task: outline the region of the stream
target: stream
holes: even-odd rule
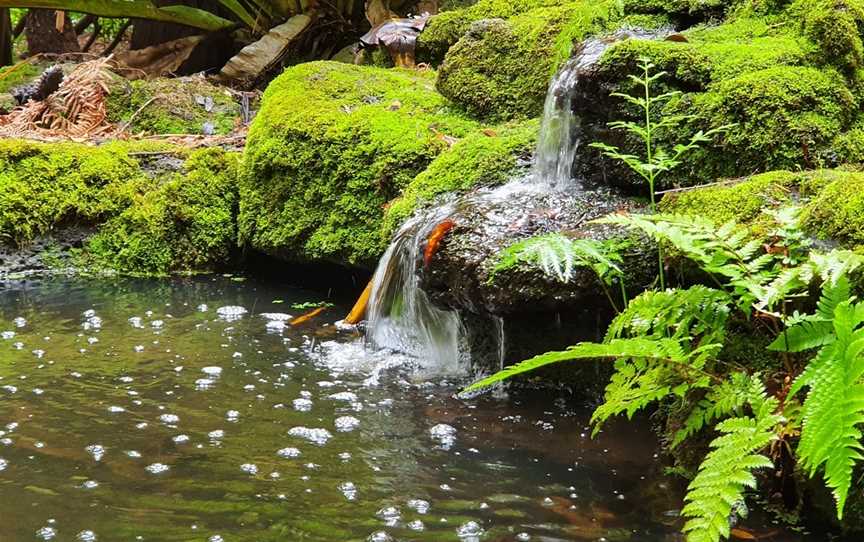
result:
[[[594,440],[587,426],[591,412],[545,394],[457,399],[454,394],[471,378],[464,369],[442,369],[391,351],[374,349],[353,331],[339,331],[334,324],[348,309],[338,305],[303,326],[286,325],[285,318],[303,313],[292,305],[319,302],[324,294],[269,282],[214,276],[165,280],[36,278],[0,284],[0,541],[38,540],[278,541],[447,541],[679,540],[680,486],[665,476],[649,423],[611,425]],[[766,531],[752,514],[749,522]]]

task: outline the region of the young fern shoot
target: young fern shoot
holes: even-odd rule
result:
[[[703,143],[709,142],[712,136],[731,127],[724,126],[704,132],[700,130],[685,143],[677,143],[670,153],[658,145],[656,139],[659,132],[673,128],[692,117],[684,115],[664,115],[654,121],[652,111],[659,104],[664,103],[681,94],[678,90],[653,96],[651,92],[653,83],[668,75],[664,70],[651,74],[655,66],[648,58],[643,57],[637,62],[642,75],[631,75],[627,76],[642,90],[638,97],[616,91],[610,95],[623,99],[639,108],[643,116],[641,124],[629,121],[616,121],[609,123],[610,128],[627,132],[634,136],[644,144],[644,155],[627,154],[618,147],[600,142],[591,143],[590,146],[601,150],[604,156],[620,161],[637,174],[647,183],[650,197],[650,209],[652,213],[656,212],[656,188],[659,177],[680,165],[685,154],[696,149]],[[665,278],[662,245],[658,245],[658,270],[661,289],[665,289]]]

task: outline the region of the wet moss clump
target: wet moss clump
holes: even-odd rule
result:
[[[227,152],[216,147],[192,152],[183,166],[183,170],[163,180],[153,189],[136,195],[127,209],[105,223],[87,245],[85,255],[93,263],[133,274],[162,275],[172,272],[208,271],[226,263],[236,243],[235,217],[238,197],[236,183],[239,154]]]
[[[137,162],[128,152],[142,146],[118,142],[95,147],[74,143],[41,143],[18,140],[0,140],[0,238],[3,242],[23,245],[64,225],[97,223],[125,208],[140,189],[150,183]]]
[[[131,121],[127,130],[133,133],[162,134],[212,134],[223,135],[233,132],[241,119],[241,107],[228,90],[211,84],[201,77],[166,78],[130,81],[117,77],[110,86],[107,107],[110,122],[125,125]]]
[[[614,4],[609,2],[576,1],[548,7],[539,7],[506,19],[484,19],[473,24],[465,35],[449,50],[439,71],[437,87],[441,93],[477,117],[498,120],[537,117],[541,112],[549,81],[557,69],[570,55],[574,43],[605,27],[614,9]]]
[[[804,224],[807,229],[819,238],[832,240],[859,251],[864,251],[864,172],[822,171],[813,174],[809,182],[809,190],[814,193],[804,207]]]
[[[529,158],[535,146],[539,126],[537,121],[508,124],[472,133],[441,154],[405,188],[401,196],[392,202],[386,212],[384,223],[384,234],[387,239],[419,206],[429,203],[442,194],[467,190],[476,186],[489,186],[501,184],[512,178],[520,160]]]
[[[244,246],[279,257],[372,266],[388,243],[381,234],[385,205],[401,193],[448,145],[448,139],[464,137],[479,127],[460,113],[432,88],[434,73],[362,67],[331,62],[312,62],[289,68],[270,84],[263,98],[262,107],[249,133],[241,178],[239,228],[240,239]]]

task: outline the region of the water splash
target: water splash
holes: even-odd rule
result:
[[[459,346],[461,322],[457,312],[442,310],[434,306],[420,286],[420,278],[416,270],[422,259],[422,248],[435,226],[453,214],[453,205],[445,205],[416,215],[403,224],[380,261],[372,280],[373,284],[369,302],[367,337],[375,346],[394,349],[431,362],[425,369],[443,373],[455,372],[460,369],[460,351]]]
[[[577,133],[580,125],[580,119],[575,113],[580,78],[597,63],[607,49],[613,44],[624,39],[632,38],[643,39],[655,37],[658,33],[650,33],[640,29],[620,29],[612,35],[589,39],[583,42],[577,54],[568,60],[557,72],[548,89],[544,106],[544,111],[532,175],[534,182],[545,186],[552,190],[562,190],[574,187],[572,172],[574,160],[579,150],[581,139]]]

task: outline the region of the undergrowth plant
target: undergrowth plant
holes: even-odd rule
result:
[[[727,129],[732,126],[724,126],[704,132],[700,130],[685,143],[677,143],[670,152],[657,143],[658,134],[676,128],[691,116],[664,114],[655,120],[657,110],[674,97],[681,95],[680,91],[672,91],[652,96],[652,85],[668,74],[664,71],[652,73],[655,66],[648,58],[642,57],[637,61],[641,75],[627,75],[635,84],[641,95],[633,96],[625,93],[615,92],[610,95],[624,100],[637,107],[641,114],[641,123],[629,121],[615,121],[608,124],[610,128],[624,131],[643,143],[643,155],[630,154],[623,151],[618,147],[600,142],[591,143],[590,146],[601,150],[605,156],[622,162],[647,183],[650,197],[650,208],[652,213],[656,212],[656,186],[660,177],[680,165],[685,154],[698,148],[702,143],[709,142],[712,136]],[[665,278],[662,245],[658,245],[658,259],[660,287],[665,289]]]
[[[861,441],[864,418],[864,304],[853,298],[850,277],[864,265],[863,256],[846,250],[814,251],[798,228],[795,208],[773,214],[779,227],[760,240],[734,222],[718,226],[706,218],[677,215],[614,215],[597,221],[635,229],[667,245],[699,268],[702,284],[641,293],[612,321],[602,342],[582,342],[560,352],[549,352],[512,366],[471,385],[465,391],[472,392],[547,365],[582,360],[608,359],[614,363],[614,372],[606,388],[603,402],[591,416],[595,434],[610,417],[623,414],[629,417],[651,405],[665,405],[684,415],[680,427],[669,436],[673,448],[708,430],[717,435],[689,485],[682,512],[687,542],[715,542],[730,536],[730,516],[735,514],[749,489],[756,488],[758,470],[772,466],[780,450],[794,450],[794,457],[811,476],[820,473],[835,497],[838,518],[842,518],[855,467],[863,458]],[[731,326],[770,336],[768,351],[776,354],[776,365],[749,371],[748,359],[731,359],[721,354],[730,343]]]

